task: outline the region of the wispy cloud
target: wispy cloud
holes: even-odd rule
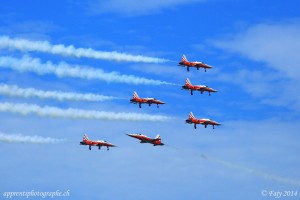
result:
[[[220,48],[226,51],[239,54],[251,60],[260,62],[255,66],[251,66],[247,69],[240,70],[235,73],[227,74],[220,74],[219,78],[231,82],[235,83],[243,87],[248,92],[254,96],[263,98],[261,102],[279,106],[286,106],[300,111],[300,96],[298,92],[300,84],[300,58],[298,54],[300,51],[300,19],[293,19],[282,22],[270,23],[263,23],[254,25],[239,33],[234,34],[228,38],[214,41],[212,43],[215,47]]]
[[[225,40],[217,40],[212,43],[219,48],[236,53],[238,53],[246,57],[256,61],[261,61],[267,63],[269,67],[271,67],[292,78],[300,78],[300,58],[298,54],[300,51],[300,20],[299,19],[295,20],[286,21],[281,23],[265,23],[254,25],[245,30],[230,37]]]
[[[62,142],[65,140],[63,139],[59,139],[47,137],[35,136],[28,136],[20,134],[9,134],[1,133],[0,131],[0,142],[17,143],[26,143],[43,144],[50,144]]]
[[[62,44],[53,45],[47,41],[34,41],[25,39],[17,38],[11,38],[7,36],[0,36],[0,48],[17,49],[23,51],[33,51],[49,53],[58,55],[67,56],[77,57],[79,58],[83,57],[103,60],[118,61],[134,62],[155,63],[161,63],[166,62],[169,60],[158,58],[139,55],[133,55],[124,53],[114,52],[99,51],[89,48],[77,48],[72,45],[66,46]]]
[[[11,21],[4,23],[5,25],[0,26],[0,34],[5,35],[11,35],[19,37],[32,38],[45,40],[49,39],[49,35],[54,32],[58,31],[62,31],[65,29],[63,28],[58,26],[51,21],[31,20],[24,20],[26,21],[16,22],[12,23]]]
[[[118,99],[117,97],[100,95],[96,94],[88,93],[74,93],[70,92],[54,91],[47,91],[39,90],[32,88],[21,88],[15,85],[0,84],[0,94],[9,96],[24,97],[24,98],[37,97],[43,99],[55,99],[61,101],[69,100],[74,101],[102,101],[109,100]]]
[[[178,66],[177,67],[165,65],[153,64],[148,64],[143,68],[142,68],[138,65],[134,65],[130,66],[133,70],[138,71],[143,73],[152,74],[163,77],[171,77],[175,78],[180,77],[180,78],[184,77],[185,73],[184,75],[181,70],[180,70]]]
[[[245,69],[241,69],[230,73],[221,73],[215,78],[218,80],[226,82],[230,82],[238,85],[253,96],[258,97],[270,96],[274,97],[277,93],[278,88],[282,83],[281,77],[276,73],[267,73],[263,71],[259,71],[258,69],[252,70]],[[274,85],[271,88],[270,85]]]
[[[113,0],[103,1],[97,0],[99,1],[91,1],[87,5],[88,12],[92,14],[107,13],[116,13],[121,14],[127,16],[133,16],[144,15],[155,14],[163,10],[169,9],[173,9],[177,6],[204,1],[205,0],[163,0],[165,1],[157,0],[148,1],[130,0]]]
[[[34,58],[27,56],[23,56],[20,60],[14,57],[8,56],[2,56],[0,59],[0,68],[8,68],[19,71],[23,72],[24,71],[34,72],[41,75],[48,74],[53,74],[59,77],[69,77],[85,79],[94,79],[108,82],[119,83],[133,84],[138,85],[138,84],[149,85],[177,85],[175,84],[164,81],[149,79],[132,75],[127,75],[116,72],[105,72],[101,69],[95,69],[90,67],[77,65],[70,65],[64,62],[60,62],[59,64],[54,64],[49,61],[45,63],[41,63],[40,59]]]
[[[170,117],[159,115],[141,114],[137,113],[113,112],[91,110],[71,109],[73,108],[65,109],[59,109],[61,108],[47,106],[43,107],[33,104],[17,104],[4,102],[0,104],[0,112],[7,112],[20,114],[24,115],[35,114],[39,116],[48,117],[59,117],[63,118],[82,119],[106,120],[125,121],[165,121],[171,119]]]

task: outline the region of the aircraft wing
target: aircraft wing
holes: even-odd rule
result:
[[[194,66],[199,67],[211,68],[213,67],[209,65],[204,63],[198,63]]]
[[[151,139],[150,141],[154,142],[157,141],[162,140],[158,138],[156,139]]]

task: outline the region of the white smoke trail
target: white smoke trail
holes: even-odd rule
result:
[[[62,109],[55,107],[48,107],[50,106],[43,107],[33,104],[16,104],[4,102],[5,103],[0,103],[0,112],[7,112],[16,113],[24,115],[35,114],[40,116],[55,117],[67,118],[80,119],[90,119],[109,120],[142,121],[165,121],[171,118],[166,116],[160,115],[154,115],[134,113],[117,112],[113,112],[99,111],[91,110],[71,109],[73,108],[66,109]]]
[[[23,143],[27,143],[44,144],[50,144],[62,142],[64,141],[63,139],[59,139],[47,137],[35,136],[27,136],[19,134],[9,134],[1,133],[0,131],[0,142],[10,142]]]
[[[53,45],[47,41],[32,41],[30,40],[17,38],[13,39],[7,36],[0,36],[0,48],[17,49],[23,51],[31,51],[44,52],[58,55],[78,57],[78,58],[83,57],[97,59],[106,60],[121,61],[134,62],[157,63],[161,63],[166,62],[169,60],[159,58],[143,56],[139,55],[132,55],[123,53],[115,52],[116,51],[111,52],[97,51],[90,48],[86,49],[87,48],[76,48],[72,45],[66,46],[62,44]]]
[[[235,169],[243,171],[247,173],[262,177],[263,178],[270,180],[276,181],[281,183],[293,185],[298,186],[300,186],[300,181],[278,176],[273,175],[265,172],[259,171],[258,170],[247,167],[230,162],[226,161],[202,154],[197,151],[189,150],[182,148],[166,145],[167,146],[179,151],[185,151],[189,153],[190,155],[191,153],[193,154],[197,157],[201,157],[203,159],[213,162],[232,169]]]
[[[0,59],[0,67],[7,68],[23,72],[25,71],[34,72],[40,75],[49,74],[53,74],[59,77],[69,77],[85,79],[93,79],[100,80],[108,82],[132,84],[157,85],[175,85],[177,84],[170,83],[163,81],[148,79],[141,77],[137,77],[132,75],[128,75],[120,74],[117,72],[108,72],[110,73],[105,72],[101,69],[95,69],[90,67],[75,65],[70,65],[66,63],[62,62],[56,65],[49,61],[45,63],[41,63],[40,59],[29,57],[31,56],[23,56],[20,60],[14,57],[6,56],[2,56]]]
[[[101,101],[117,99],[116,97],[100,95],[88,93],[83,94],[81,93],[64,92],[58,91],[47,91],[39,90],[32,88],[21,88],[15,85],[0,84],[0,94],[4,95],[22,97],[28,98],[31,97],[36,97],[44,99],[46,98],[55,99],[61,101],[67,100],[82,101]]]
[[[201,157],[204,159],[206,159],[214,162],[220,164],[229,168],[241,170],[248,173],[256,175],[262,177],[266,179],[272,180],[283,183],[293,185],[300,186],[300,181],[277,176],[260,171],[243,166],[239,165],[226,161],[225,161],[208,156],[202,154]]]

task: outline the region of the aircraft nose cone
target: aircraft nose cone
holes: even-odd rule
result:
[[[187,123],[191,123],[191,120],[188,119],[184,121]]]

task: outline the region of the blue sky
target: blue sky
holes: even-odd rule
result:
[[[300,173],[299,147],[300,109],[300,61],[298,56],[300,49],[300,21],[298,1],[284,1],[178,0],[142,2],[135,0],[86,1],[82,3],[71,1],[12,1],[3,2],[0,8],[0,36],[14,40],[45,41],[52,45],[58,44],[99,51],[115,52],[169,60],[165,62],[150,62],[116,61],[64,55],[6,47],[0,41],[0,84],[22,88],[33,88],[37,90],[96,94],[120,98],[97,102],[61,100],[47,98],[11,96],[0,92],[0,115],[1,127],[0,132],[6,135],[40,136],[65,140],[56,144],[37,144],[29,142],[1,142],[0,192],[17,191],[70,191],[71,199],[230,199],[267,199],[261,195],[261,191],[299,191]],[[5,62],[10,57],[21,63],[26,59],[39,59],[40,63],[76,67],[86,69],[101,70],[108,73],[167,82],[175,85],[133,83],[129,77],[124,78],[128,82],[120,82],[118,78],[109,82],[102,79],[81,78],[72,76],[58,76],[52,73],[40,74],[30,71],[18,71]],[[108,120],[91,118],[87,119],[38,114],[19,114],[25,111],[16,105],[23,105],[24,109],[34,105],[44,108],[48,106],[63,110],[68,109],[117,112],[167,116],[167,121],[130,121],[115,119]],[[79,144],[85,132],[92,139],[103,139],[119,146],[108,151],[94,148],[90,151]],[[184,122],[191,110],[196,117],[211,118],[223,124],[219,127],[206,129],[199,125],[197,130]],[[142,109],[128,103],[133,91],[137,91],[141,97],[155,97],[168,103],[159,107],[144,105]],[[215,68],[205,72],[192,69],[188,72],[177,64],[183,53],[188,59],[206,62]],[[138,132],[151,136],[160,135],[167,146],[157,147],[140,143],[124,134]],[[188,76],[193,84],[205,84],[219,91],[210,95],[195,92],[193,96],[180,88]],[[45,70],[46,66],[35,63],[29,66]],[[4,103],[9,103],[9,109],[3,110]]]

